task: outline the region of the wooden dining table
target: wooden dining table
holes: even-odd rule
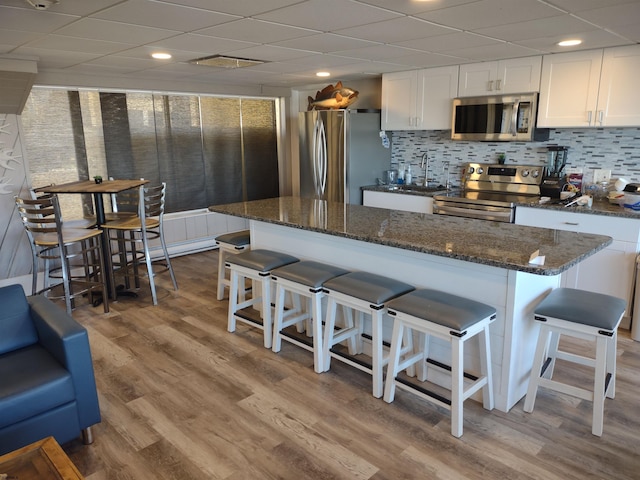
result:
[[[108,194],[116,194],[149,183],[149,180],[141,179],[119,179],[115,180],[104,180],[99,183],[94,180],[83,180],[60,184],[55,184],[34,189],[36,193],[60,194],[91,194],[93,198],[94,208],[96,219],[96,226],[101,228],[106,222],[106,218],[103,195]],[[111,269],[112,264],[108,234],[104,229],[101,236],[102,244],[102,250],[105,268]],[[115,299],[117,292],[112,280],[112,275],[105,275],[105,280],[110,298]]]

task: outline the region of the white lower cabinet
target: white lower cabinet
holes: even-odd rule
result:
[[[576,265],[562,275],[562,286],[613,295],[624,299],[629,303],[626,316],[630,316],[635,274],[635,258],[639,250],[640,230],[640,217],[636,219],[550,210],[517,206],[515,224],[571,231],[579,233],[590,233],[610,236],[614,239],[611,245]]]
[[[365,190],[363,193],[363,205],[366,206],[406,211],[431,214],[433,211],[433,198],[428,196],[400,194],[401,193],[382,192]]]

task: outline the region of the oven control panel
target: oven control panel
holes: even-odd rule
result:
[[[521,165],[486,164],[474,163],[469,163],[465,169],[466,181],[477,182],[503,183],[521,185],[540,185],[543,177],[543,166]]]

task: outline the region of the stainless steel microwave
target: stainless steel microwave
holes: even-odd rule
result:
[[[535,129],[536,123],[538,93],[520,94],[454,98],[453,103],[452,127],[451,140],[490,141],[543,141],[549,139],[549,129]]]

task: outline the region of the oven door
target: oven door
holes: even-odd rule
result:
[[[468,200],[463,202],[457,202],[452,198],[434,199],[433,213],[436,214],[495,221],[507,223],[514,223],[515,219],[515,208],[511,206],[486,205],[475,203],[469,203]]]

